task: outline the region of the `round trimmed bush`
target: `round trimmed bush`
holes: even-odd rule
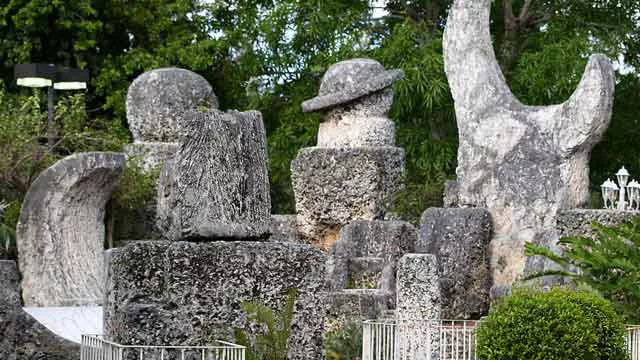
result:
[[[526,289],[518,289],[510,296],[503,299],[480,324],[477,333],[477,358],[484,360],[628,360],[624,342],[625,329],[621,317],[616,314],[612,305],[596,293],[589,291],[574,291],[562,288],[555,288],[548,292]]]

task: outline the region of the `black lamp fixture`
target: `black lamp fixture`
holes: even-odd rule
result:
[[[87,88],[87,84],[89,80],[89,71],[86,69],[80,69],[60,67],[52,64],[17,64],[14,68],[14,74],[18,85],[20,86],[37,88],[48,87],[48,118],[47,141],[50,150],[54,147],[56,139],[55,128],[53,125],[54,99],[55,90],[82,90]]]

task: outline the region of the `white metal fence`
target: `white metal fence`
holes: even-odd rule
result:
[[[363,360],[475,360],[475,331],[476,321],[419,320],[402,320],[399,326],[396,320],[372,320],[364,322],[363,333]]]
[[[217,341],[215,346],[152,346],[122,345],[105,340],[102,336],[96,335],[83,335],[81,345],[81,360],[245,360],[245,347],[227,342]]]
[[[475,329],[478,322],[474,321],[419,320],[401,321],[390,319],[388,320],[368,320],[363,323],[363,360],[477,360],[476,351]],[[640,326],[628,326],[626,334],[626,344],[631,360],[640,360]]]

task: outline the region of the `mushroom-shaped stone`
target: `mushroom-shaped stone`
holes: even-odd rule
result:
[[[198,106],[217,107],[218,101],[209,83],[201,76],[188,70],[177,68],[165,68],[154,70],[144,73],[134,80],[128,90],[127,99],[127,120],[135,142],[177,142],[178,134],[185,112],[195,110]]]
[[[491,253],[494,285],[510,285],[522,272],[539,270],[546,265],[537,258],[525,258],[524,245],[528,240],[543,246],[555,246],[557,235],[555,228],[555,218],[557,210],[584,206],[589,201],[589,164],[590,152],[606,130],[611,118],[615,83],[614,70],[609,60],[600,55],[592,56],[578,88],[566,103],[545,107],[525,106],[512,94],[497,63],[490,36],[490,18],[491,0],[455,0],[451,8],[444,37],[445,68],[454,99],[460,139],[457,174],[460,206],[486,207],[491,212],[494,228]]]
[[[333,64],[325,74],[320,87],[319,96],[302,103],[303,112],[311,112],[320,111],[324,113],[324,118],[320,126],[318,137],[318,147],[350,147],[391,146],[395,145],[395,131],[394,124],[387,118],[387,114],[391,107],[393,99],[392,84],[404,76],[402,70],[386,70],[379,62],[369,59],[353,59]]]
[[[40,174],[28,191],[23,204],[16,234],[20,268],[23,277],[22,286],[25,307],[35,307],[79,305],[101,303],[103,295],[103,257],[105,234],[104,217],[106,204],[118,184],[123,170],[125,159],[124,154],[95,152],[77,154],[61,160]]]
[[[258,111],[240,112],[236,111],[226,112],[212,109],[207,112],[193,111],[186,116],[180,140],[180,147],[174,159],[166,163],[161,175],[158,192],[158,226],[169,240],[253,240],[266,238],[270,228],[270,202],[265,130],[261,115]]]

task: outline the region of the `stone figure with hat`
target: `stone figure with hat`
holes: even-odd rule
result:
[[[386,117],[393,101],[393,93],[392,86],[394,82],[401,79],[405,75],[401,69],[387,70],[378,62],[370,59],[352,59],[335,64],[329,68],[323,78],[318,96],[303,103],[302,107],[304,112],[320,112],[324,114],[318,135],[318,147],[348,147],[393,146],[395,142],[395,128],[393,122]]]
[[[296,205],[298,234],[303,241],[328,249],[336,241],[343,226],[354,220],[384,220],[395,192],[399,189],[404,171],[404,150],[395,146],[395,126],[387,116],[393,101],[393,84],[404,76],[402,70],[386,70],[379,62],[369,59],[351,59],[332,65],[323,76],[318,96],[303,103],[301,108],[306,112],[320,112],[323,118],[319,128],[317,146],[301,150],[291,165],[292,176]]]

